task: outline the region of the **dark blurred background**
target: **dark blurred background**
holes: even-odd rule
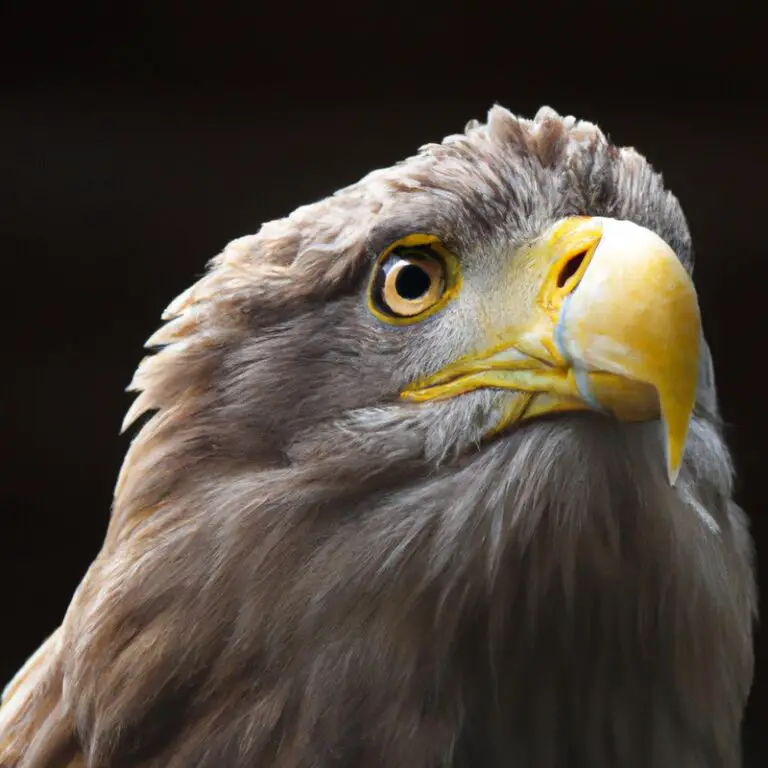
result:
[[[229,240],[414,152],[419,145],[457,131],[496,101],[528,117],[543,103],[598,123],[620,144],[634,145],[659,168],[687,211],[697,251],[697,281],[730,441],[738,470],[738,500],[750,513],[759,554],[768,548],[761,457],[766,426],[764,366],[768,149],[761,24],[738,6],[647,3],[367,4],[342,1],[334,5],[176,2],[83,3],[3,2],[0,6],[0,237],[3,265],[2,432],[5,446],[0,513],[0,581],[4,586],[0,624],[0,681],[5,681],[61,619],[73,591],[103,541],[113,484],[128,440],[116,434],[130,398],[123,392],[166,303],[199,276],[204,265]],[[745,728],[748,766],[768,763],[760,725],[768,688],[768,657],[764,635],[758,638],[758,673]]]

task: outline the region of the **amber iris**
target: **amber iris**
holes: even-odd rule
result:
[[[435,306],[443,296],[446,286],[444,261],[427,247],[419,248],[408,247],[394,249],[380,264],[374,281],[373,294],[379,310],[397,317],[409,318],[418,316]]]

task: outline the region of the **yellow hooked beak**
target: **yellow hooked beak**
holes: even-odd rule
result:
[[[630,222],[604,218],[573,217],[557,223],[543,237],[521,251],[511,262],[504,289],[490,301],[489,311],[494,326],[486,329],[488,345],[484,352],[457,361],[436,374],[410,385],[401,396],[415,402],[451,397],[479,388],[498,388],[517,392],[495,430],[499,432],[514,422],[554,412],[593,410],[609,413],[623,421],[663,420],[669,481],[674,484],[681,465],[697,388],[701,326],[696,293],[691,279],[671,248],[657,234]]]

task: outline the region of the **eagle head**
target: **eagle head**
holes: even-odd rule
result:
[[[740,719],[752,676],[751,632],[755,601],[749,538],[744,516],[732,501],[732,467],[719,427],[712,361],[705,341],[693,279],[691,237],[680,205],[642,155],[611,144],[596,126],[544,108],[530,121],[494,106],[487,118],[399,163],[229,244],[201,280],[171,304],[130,387],[139,393],[124,425],[151,413],[132,442],[118,480],[108,535],[57,632],[8,690],[0,732],[10,764],[41,766],[54,757],[102,767],[236,766],[414,768],[518,765],[531,767],[738,766]]]

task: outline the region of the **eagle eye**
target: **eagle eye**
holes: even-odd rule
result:
[[[377,261],[371,280],[369,292],[369,308],[378,318],[393,324],[402,324],[419,321],[444,305],[455,293],[458,287],[458,266],[454,257],[440,245],[434,237],[427,235],[412,235],[393,244],[382,253]]]
[[[445,289],[444,265],[428,253],[416,248],[407,248],[402,250],[396,249],[381,264],[378,271],[376,283],[376,297],[379,301],[381,309],[399,317],[412,317],[427,311],[439,301]]]

